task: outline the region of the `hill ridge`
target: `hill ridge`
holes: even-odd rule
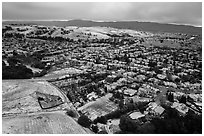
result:
[[[157,33],[158,32],[180,33],[182,33],[196,35],[201,35],[202,33],[202,27],[197,27],[188,25],[172,24],[167,24],[155,22],[148,22],[130,21],[102,21],[98,22],[90,20],[73,19],[75,20],[70,20],[64,21],[66,20],[62,20],[56,21],[58,20],[50,21],[21,21],[23,20],[17,21],[2,21],[3,26],[4,25],[11,24],[27,24],[38,25],[53,26],[57,26],[61,27],[70,26],[89,27],[99,26],[104,27],[111,27],[121,29],[129,29],[141,31],[145,31]]]

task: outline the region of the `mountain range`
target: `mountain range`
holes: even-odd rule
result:
[[[202,33],[202,27],[196,27],[188,25],[167,24],[158,23],[154,22],[147,22],[129,21],[118,21],[110,22],[112,21],[106,22],[99,22],[87,20],[83,20],[77,19],[79,20],[60,21],[3,21],[3,25],[12,24],[28,24],[37,25],[54,26],[63,27],[70,26],[89,27],[99,26],[104,27],[110,27],[122,29],[130,29],[134,30],[151,32],[155,33],[160,32],[181,33],[182,33],[194,35],[201,35]]]

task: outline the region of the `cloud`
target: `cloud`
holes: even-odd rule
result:
[[[97,17],[97,19],[102,20],[120,20],[126,17],[126,15],[129,11],[130,6],[131,8],[131,3],[114,3],[110,2],[108,3],[95,3],[92,8],[91,10],[91,14],[93,17]]]
[[[202,4],[200,3],[137,3],[134,5],[131,6],[133,7],[129,10],[130,12],[127,18],[132,18],[133,20],[146,21],[152,21],[164,23],[175,23],[190,24],[201,25],[202,23]]]
[[[91,2],[69,2],[65,3],[61,2],[52,2],[48,3],[44,2],[28,2],[30,3],[22,2],[8,2],[10,3],[3,2],[2,11],[3,19],[7,19],[14,20],[18,19],[21,20],[47,20],[56,19],[54,20],[61,19],[82,19],[101,20],[108,21],[131,20],[146,21],[150,21],[164,23],[173,23],[186,24],[197,25],[202,26],[202,2],[163,2],[165,3],[159,2],[143,2],[145,3],[139,2],[96,2],[97,3]]]

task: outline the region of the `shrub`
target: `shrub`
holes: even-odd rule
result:
[[[77,116],[76,112],[72,110],[68,110],[67,109],[66,114],[71,117],[76,118]]]
[[[187,102],[186,97],[187,96],[182,95],[179,99],[179,103],[183,103],[186,104],[186,100]]]
[[[92,125],[91,128],[94,133],[98,133],[99,130],[97,125]]]
[[[32,66],[33,67],[41,69],[44,69],[46,65],[46,64],[39,61],[37,61],[33,63]]]
[[[88,128],[89,128],[92,123],[92,121],[87,117],[89,116],[83,115],[79,117],[78,122],[81,126]]]
[[[102,117],[98,117],[93,121],[96,125],[96,123],[106,124],[107,123],[107,119],[106,116],[100,116]]]

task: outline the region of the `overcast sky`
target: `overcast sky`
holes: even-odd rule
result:
[[[4,2],[2,5],[2,14],[3,20],[61,20],[80,19],[84,19],[100,21],[123,21],[128,20],[143,21],[147,21],[165,23],[189,24],[196,26],[202,26],[202,2],[193,3],[183,2],[180,3],[174,2],[169,3],[165,2],[164,3],[160,2],[154,3],[146,2],[142,3],[136,2],[130,3],[132,2],[126,2],[124,3],[120,2],[113,3],[107,2],[101,3],[97,2],[85,3],[80,2],[74,3],[69,2],[65,3],[60,2],[56,3],[50,2],[51,3],[39,2],[32,3],[20,2],[17,3],[13,2]]]

